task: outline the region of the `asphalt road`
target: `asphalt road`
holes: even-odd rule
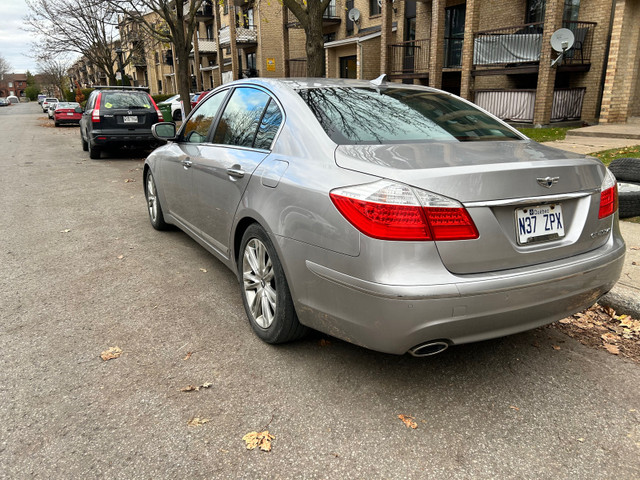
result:
[[[271,347],[256,338],[246,320],[235,276],[181,231],[159,233],[149,226],[142,187],[142,155],[125,154],[96,161],[82,151],[77,127],[54,128],[34,103],[0,109],[0,478],[111,478],[115,479],[204,478],[388,478],[572,478],[640,479],[640,366],[601,351],[589,349],[549,327],[506,338],[453,348],[436,357],[417,359],[376,353],[318,334],[292,344]],[[246,450],[242,436],[265,427],[275,436],[271,453]],[[113,345],[125,351],[120,358],[103,363],[99,354]],[[409,429],[397,418],[398,414],[413,415],[419,428]],[[210,388],[183,394],[181,387],[212,382]],[[193,416],[210,420],[199,428],[186,425]]]

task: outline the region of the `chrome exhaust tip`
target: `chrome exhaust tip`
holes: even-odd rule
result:
[[[408,350],[410,354],[415,357],[423,357],[435,355],[442,352],[448,348],[449,344],[444,341],[435,341],[431,342],[427,342],[416,346]]]

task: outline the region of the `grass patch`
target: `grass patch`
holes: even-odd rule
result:
[[[539,142],[544,142],[560,140],[564,140],[566,135],[567,131],[578,127],[559,127],[557,128],[518,128],[519,131],[533,140]]]
[[[595,157],[599,159],[607,166],[615,159],[620,158],[640,158],[640,145],[635,145],[637,146],[632,146],[612,149],[593,153],[590,153],[589,156]]]

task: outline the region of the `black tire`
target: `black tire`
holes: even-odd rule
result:
[[[163,213],[157,193],[157,188],[151,171],[149,170],[146,175],[145,180],[145,196],[148,208],[148,211],[150,222],[154,229],[162,231],[170,228],[169,224],[166,223],[164,219]]]
[[[609,170],[613,173],[618,181],[635,182],[640,184],[640,158],[619,158],[614,160],[613,160],[609,166]]]
[[[248,227],[243,236],[238,257],[237,265],[244,308],[252,328],[259,338],[267,343],[274,344],[288,342],[302,337],[308,329],[299,323],[284,272],[274,247],[268,235],[260,225],[253,224]],[[272,305],[268,298],[275,297],[275,305]],[[263,272],[257,275],[255,267]],[[256,316],[257,309],[261,315]]]
[[[619,189],[619,218],[627,218],[640,216],[640,183],[633,183],[625,182],[618,185]]]
[[[60,126],[59,122],[55,121],[54,124],[55,127],[59,127]]]
[[[173,121],[181,121],[182,119],[182,114],[180,110],[175,110],[172,116]]]
[[[101,149],[93,145],[89,144],[89,155],[91,159],[100,159],[101,157]]]
[[[82,129],[80,133],[81,135],[81,139],[82,147],[83,151],[88,151],[89,149],[88,143],[85,139],[84,135],[82,133]]]

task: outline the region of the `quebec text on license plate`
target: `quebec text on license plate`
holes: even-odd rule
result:
[[[138,121],[138,117],[136,116],[125,116],[123,117],[124,123],[137,123]]]
[[[551,205],[541,205],[530,207],[518,208],[516,211],[516,228],[518,243],[522,245],[539,241],[553,240],[564,236],[564,220],[560,203]]]

